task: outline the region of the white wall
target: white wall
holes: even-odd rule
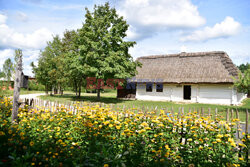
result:
[[[137,86],[136,95],[136,99],[141,100],[162,101],[185,101],[202,103],[219,104],[228,104],[226,105],[235,104],[239,104],[241,100],[243,100],[246,96],[247,95],[237,93],[232,87],[232,85],[226,84],[195,84],[191,84],[191,100],[184,100],[183,97],[183,85],[169,84],[164,84],[163,87],[163,92],[156,92],[156,87],[154,83],[152,92],[146,92],[146,84],[139,84],[138,82]]]
[[[200,85],[198,102],[201,103],[221,104],[226,104],[230,105],[232,101],[232,87],[229,85]]]

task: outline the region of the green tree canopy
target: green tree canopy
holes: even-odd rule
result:
[[[3,73],[0,69],[0,78],[4,78],[5,76],[4,71]]]
[[[238,66],[239,70],[243,73],[248,69],[250,68],[250,64],[248,63],[244,64],[242,64]]]
[[[3,72],[6,80],[7,79],[9,82],[11,80],[12,74],[14,70],[13,64],[10,58],[6,59],[3,65]]]
[[[79,52],[79,38],[78,32],[73,30],[71,31],[66,30],[64,33],[64,37],[62,39],[62,43],[63,53],[65,54],[65,58],[66,64],[65,62],[65,67],[67,70],[67,76],[69,79],[69,85],[74,87],[75,92],[76,92],[77,95],[77,91],[79,97],[81,94],[81,88],[85,74],[86,68],[84,67],[85,63],[85,61],[81,61],[85,58],[81,56]]]
[[[86,8],[85,22],[82,27],[79,31],[80,41],[80,45],[79,47],[82,60],[80,61],[85,61],[86,66],[88,74],[87,76],[96,77],[96,79],[119,78],[123,79],[133,77],[136,73],[136,67],[139,63],[134,62],[132,57],[129,53],[129,48],[134,46],[137,43],[133,41],[127,41],[124,39],[129,26],[123,18],[124,17],[119,16],[114,8],[111,8],[107,2],[105,5],[95,6],[94,8],[94,12],[91,12]],[[100,98],[100,91],[98,88],[98,98]]]
[[[234,84],[237,89],[238,92],[247,93],[249,94],[250,92],[250,67],[248,67],[243,74],[241,73],[239,73],[238,78],[239,79],[235,79],[235,83]]]

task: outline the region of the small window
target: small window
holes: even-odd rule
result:
[[[163,84],[156,84],[156,92],[163,92]]]
[[[152,92],[152,88],[153,84],[151,83],[147,83],[146,86],[146,92]]]

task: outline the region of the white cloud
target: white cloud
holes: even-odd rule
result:
[[[5,24],[6,20],[7,20],[7,16],[2,14],[0,14],[0,24]]]
[[[187,52],[187,47],[184,45],[183,44],[180,48],[180,51],[183,52]]]
[[[206,27],[202,30],[199,30],[195,31],[191,34],[182,38],[181,41],[205,41],[210,39],[221,38],[229,37],[235,35],[240,31],[240,27],[241,27],[240,23],[234,20],[234,18],[228,16],[220,23],[215,24],[213,27]]]
[[[25,62],[29,62],[36,61],[38,59],[40,52],[40,50],[33,50],[27,49],[29,50],[24,50],[23,53],[24,56],[23,61]]]
[[[19,11],[18,13],[17,11],[17,19],[21,21],[26,22],[28,19],[27,15],[24,13]]]
[[[118,8],[118,12],[127,19],[129,23],[133,25],[134,29],[134,33],[139,33],[143,29],[151,29],[151,32],[160,31],[165,30],[171,28],[191,28],[200,26],[205,23],[205,19],[200,16],[196,6],[192,4],[190,0],[156,0],[158,1],[152,0],[122,0]],[[132,34],[129,38],[135,37],[132,32],[128,35]],[[150,31],[145,31],[148,32]]]
[[[3,49],[5,50],[0,50],[0,69],[2,70],[3,65],[6,59],[11,58],[14,56],[14,50],[10,49]]]
[[[52,32],[46,28],[41,28],[31,33],[24,34],[19,32],[15,31],[15,29],[11,28],[7,25],[5,23],[1,23],[3,24],[0,24],[0,47],[8,47],[25,49],[28,48],[34,49],[38,49],[42,48],[46,46],[46,42],[52,39]],[[0,18],[4,16],[0,14]]]

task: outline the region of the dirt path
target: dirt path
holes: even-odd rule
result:
[[[45,93],[39,93],[37,94],[28,94],[20,95],[20,99],[26,99],[24,98],[28,99],[37,98],[38,96],[45,95]]]

